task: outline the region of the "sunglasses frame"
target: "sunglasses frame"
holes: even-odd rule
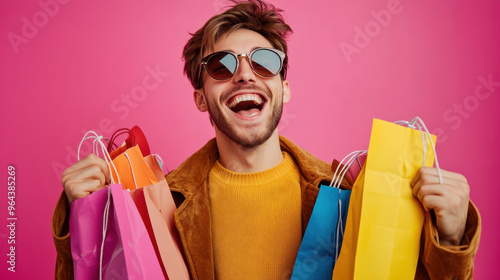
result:
[[[280,50],[272,48],[261,47],[253,50],[247,54],[237,54],[231,51],[221,51],[210,54],[203,58],[198,72],[198,88],[201,88],[201,84],[202,72],[204,68],[208,75],[212,78],[219,81],[223,81],[231,79],[239,68],[239,63],[240,57],[246,57],[253,72],[257,75],[261,77],[273,77],[277,75],[282,72],[283,78],[284,80],[286,77],[286,67],[284,67],[286,60],[286,54]],[[235,71],[232,75],[227,78],[223,79],[216,78],[212,76],[209,72],[207,68],[207,62],[214,56],[221,53],[225,53],[233,55],[236,59],[236,66]],[[260,50],[268,50],[273,52],[277,54],[280,59],[280,67],[276,74],[270,76],[266,76],[258,73],[254,68],[251,58],[253,54]]]

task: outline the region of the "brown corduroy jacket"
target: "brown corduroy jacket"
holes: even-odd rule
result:
[[[185,257],[192,279],[206,280],[215,279],[214,270],[210,212],[208,194],[208,172],[219,157],[217,148],[214,138],[202,148],[190,157],[175,170],[166,176],[167,181],[178,206],[175,215],[175,221],[182,243]],[[480,217],[477,208],[470,202],[465,234],[461,246],[439,246],[437,230],[434,225],[430,213],[426,214],[422,236],[421,249],[415,279],[472,279],[474,259],[479,244],[480,228]],[[329,182],[337,165],[336,161],[331,165],[319,160],[284,137],[280,137],[281,149],[292,156],[300,169],[300,179],[302,203],[302,228],[304,232],[312,212],[321,182]],[[67,199],[63,191],[54,211],[52,228],[57,253],[55,279],[73,279],[73,266],[70,245],[70,236],[68,226],[69,207]],[[342,182],[341,188],[351,189],[353,182],[348,178]]]

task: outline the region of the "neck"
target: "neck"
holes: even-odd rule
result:
[[[276,129],[268,140],[259,146],[251,148],[244,147],[234,142],[223,135],[216,135],[216,139],[220,157],[218,162],[227,169],[239,173],[252,173],[266,170],[276,166],[281,163],[283,159],[283,155],[281,151],[278,132]]]

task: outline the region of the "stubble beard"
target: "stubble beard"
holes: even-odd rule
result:
[[[234,142],[238,144],[243,148],[250,149],[257,147],[266,142],[272,135],[276,129],[282,116],[283,104],[282,100],[277,100],[276,104],[275,104],[270,117],[266,122],[266,128],[262,131],[256,131],[256,129],[249,129],[246,133],[242,132],[238,133],[230,123],[229,120],[222,115],[221,109],[211,102],[208,102],[208,112],[213,123],[218,129],[221,132]]]

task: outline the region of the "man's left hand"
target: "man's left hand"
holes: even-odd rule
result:
[[[468,210],[469,198],[469,186],[466,179],[463,175],[457,173],[446,171],[441,169],[442,177],[442,184],[439,184],[439,178],[437,168],[423,167],[416,173],[411,183],[413,190],[413,194],[421,203],[426,211],[434,210],[436,218],[436,225],[439,236],[439,241],[441,245],[459,245],[462,239],[465,229]]]

